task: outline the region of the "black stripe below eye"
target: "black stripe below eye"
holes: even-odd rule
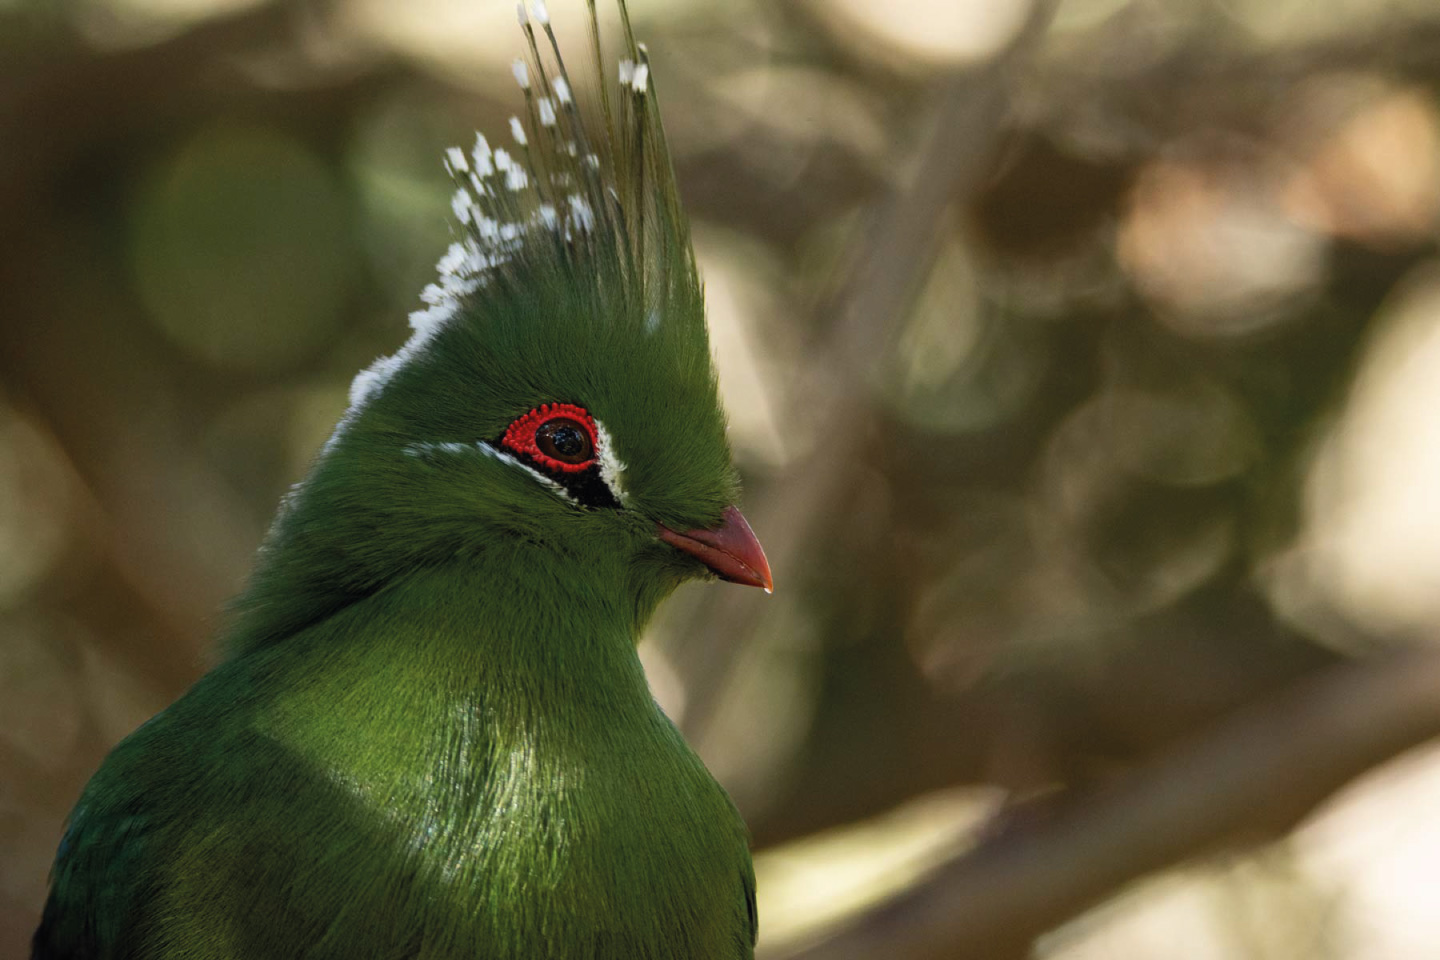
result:
[[[569,472],[548,469],[528,455],[518,453],[517,458],[564,488],[577,502],[586,507],[619,509],[621,505],[601,475],[599,464],[594,464],[583,471]]]

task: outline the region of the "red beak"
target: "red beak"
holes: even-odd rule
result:
[[[659,539],[697,558],[724,580],[764,588],[767,593],[773,592],[772,576],[764,551],[741,512],[734,505],[724,509],[721,525],[712,529],[689,530],[681,534],[659,523],[657,533]]]

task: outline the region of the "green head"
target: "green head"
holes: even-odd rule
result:
[[[427,307],[411,315],[412,339],[355,378],[350,408],[304,482],[291,494],[272,530],[230,641],[237,652],[283,638],[348,603],[431,567],[473,563],[494,571],[497,561],[520,576],[574,577],[633,609],[637,626],[678,582],[707,573],[770,588],[764,556],[734,505],[738,494],[706,331],[701,287],[663,136],[644,50],[635,43],[621,4],[625,55],[611,70],[604,67],[598,25],[594,34],[598,102],[585,120],[541,4],[534,20],[521,16],[531,55],[514,67],[527,104],[526,117],[511,119],[511,144],[494,150],[482,135],[469,151],[451,147],[445,161],[457,187],[453,202],[460,236],[439,263],[440,279],[421,294]]]

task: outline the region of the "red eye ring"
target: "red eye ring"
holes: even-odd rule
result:
[[[547,470],[569,473],[578,473],[593,466],[599,451],[598,433],[593,417],[583,408],[569,403],[548,403],[535,408],[510,424],[501,440],[501,445],[513,452],[525,455]],[[544,425],[558,419],[573,421],[587,434],[591,455],[578,462],[567,462],[545,453],[537,443],[537,435]]]

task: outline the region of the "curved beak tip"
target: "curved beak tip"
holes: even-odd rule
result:
[[[657,531],[659,539],[695,557],[724,580],[763,588],[767,594],[773,594],[773,577],[764,551],[743,515],[736,507],[730,506],[723,511],[721,524],[714,528],[678,532],[660,524]]]

